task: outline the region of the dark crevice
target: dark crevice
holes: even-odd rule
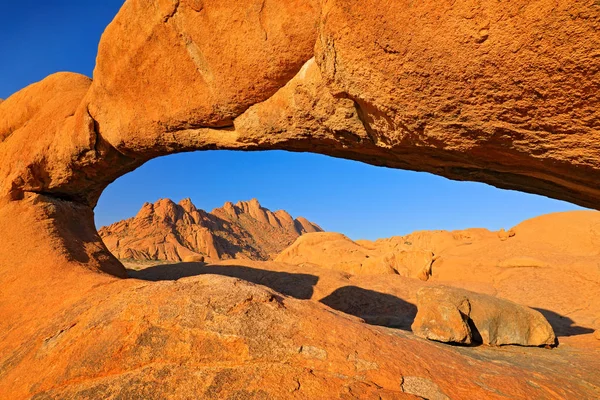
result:
[[[39,195],[53,199],[74,203],[87,206],[86,202],[77,196],[74,196],[70,194],[57,192],[42,191],[30,190],[24,190],[23,193],[30,193]]]
[[[89,110],[89,107],[86,107],[86,112],[87,110],[88,115],[92,121],[92,131],[94,135],[94,141],[93,148],[96,155],[99,155],[99,151],[98,146],[100,139],[99,127],[99,123],[97,121],[91,114]]]
[[[208,125],[195,123],[183,123],[179,125],[171,126],[167,126],[164,128],[165,133],[176,133],[182,131],[188,130],[203,129],[220,130],[225,131],[232,131],[236,129],[232,120],[228,120],[225,124],[217,126]]]
[[[169,22],[170,19],[175,16],[175,15],[178,11],[180,5],[180,1],[177,1],[171,13],[168,14],[164,17],[163,22],[165,23]]]
[[[364,128],[371,141],[374,145],[377,143],[376,136],[373,130],[367,120],[367,116],[360,104],[356,99],[351,99],[353,102],[356,110],[357,116]]]
[[[122,156],[133,161],[135,160],[135,157],[129,155],[124,153],[115,147],[107,141],[101,136],[100,129],[100,125],[98,121],[94,118],[89,109],[89,107],[86,107],[86,111],[89,117],[92,121],[92,129],[94,136],[94,140],[93,149],[95,154],[99,159],[103,156],[111,151],[117,152]],[[104,155],[101,147],[104,147]]]

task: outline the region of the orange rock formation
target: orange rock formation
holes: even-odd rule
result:
[[[540,312],[504,299],[497,298],[492,296],[446,286],[435,286],[421,289],[417,292],[417,303],[418,311],[411,329],[416,335],[429,339],[445,342],[468,343],[477,342],[489,345],[501,345],[512,344],[524,346],[554,346],[556,339],[554,332],[551,326]]]
[[[269,260],[304,233],[322,231],[320,227],[301,217],[294,219],[284,210],[273,212],[262,207],[255,198],[248,202],[241,201],[234,205],[228,201],[222,208],[217,208],[210,213],[197,209],[190,199],[184,199],[178,204],[168,199],[162,199],[153,204],[145,203],[136,216],[100,229],[99,234],[113,255],[122,260],[142,260],[191,261],[194,256],[205,256],[206,261],[233,258],[246,258],[254,260]]]
[[[417,294],[420,288],[436,286],[440,283],[468,289],[486,296],[472,294],[475,306],[481,306],[479,296],[495,304],[491,307],[480,307],[475,318],[484,322],[482,331],[490,343],[500,343],[497,335],[513,323],[521,326],[522,337],[529,340],[544,332],[548,325],[541,319],[542,331],[534,329],[541,314],[549,321],[558,338],[559,347],[551,350],[502,347],[493,351],[484,347],[451,348],[458,360],[465,356],[472,360],[479,357],[526,371],[540,371],[558,378],[557,372],[564,378],[563,368],[584,378],[577,383],[598,385],[600,377],[597,373],[600,345],[593,337],[600,305],[595,299],[600,297],[600,277],[596,263],[599,258],[595,228],[600,220],[600,213],[583,211],[547,215],[523,222],[514,228],[515,235],[505,241],[494,233],[479,229],[454,232],[416,232],[401,238],[383,239],[375,242],[361,241],[364,245],[403,243],[412,237],[412,244],[435,249],[438,255],[432,266],[432,274],[427,282],[385,272],[366,274],[362,271],[356,274],[324,267],[330,261],[355,270],[353,248],[332,253],[322,252],[323,267],[306,261],[295,265],[278,262],[259,262],[247,260],[228,260],[213,264],[186,264],[160,265],[137,271],[131,270],[130,275],[140,279],[158,281],[214,275],[238,278],[266,286],[289,297],[314,300],[335,310],[358,317],[370,325],[395,328],[386,332],[398,335],[409,331],[417,313]],[[522,393],[511,392],[514,388],[488,387],[483,397],[536,398],[576,398],[580,396],[596,396],[594,392],[551,392],[521,386],[523,379],[516,377],[512,383],[518,385]],[[524,254],[547,262],[547,267],[513,267],[515,274],[507,273],[506,267],[498,267],[496,259]],[[450,378],[441,369],[437,378],[431,380],[440,391],[451,398],[471,398],[470,388],[465,392],[448,392],[443,382]],[[525,318],[509,312],[515,304],[503,309],[504,302],[496,297],[506,299],[533,308],[536,312]],[[305,350],[317,357],[323,357],[322,348]],[[490,328],[499,318],[507,318],[498,330]],[[473,371],[472,381],[476,382],[487,373]],[[440,278],[451,275],[455,268],[457,279],[446,281]],[[414,360],[402,358],[401,366],[413,365]],[[299,238],[298,242],[323,235],[310,234]],[[546,331],[550,335],[537,344],[552,342],[552,332]],[[449,361],[442,359],[434,366],[442,368]],[[569,367],[558,367],[562,361],[572,363]],[[564,259],[573,259],[573,264],[563,265]],[[551,390],[563,390],[553,385],[545,387]],[[430,378],[422,375],[411,375],[409,382],[413,377]],[[435,266],[443,260],[444,265],[442,269]],[[419,358],[423,354],[415,352],[413,356]],[[460,257],[454,258],[460,248]],[[467,270],[472,279],[466,279]],[[579,295],[582,289],[587,296]],[[429,399],[423,392],[418,394]]]
[[[594,329],[600,310],[600,213],[593,211],[575,211],[545,215],[525,221],[511,229],[515,234],[506,240],[494,233],[484,229],[471,229],[460,231],[425,231],[374,241],[352,241],[341,234],[325,233],[313,233],[302,236],[291,246],[280,254],[275,260],[305,268],[311,266],[358,275],[365,279],[374,274],[388,274],[388,279],[395,275],[423,279],[419,274],[422,263],[413,264],[414,260],[410,257],[396,263],[397,255],[431,253],[433,260],[429,266],[428,282],[449,285],[505,298],[520,304],[543,310],[559,336],[571,331],[570,324]],[[405,299],[415,303],[415,296],[401,295]]]
[[[231,278],[202,276],[176,282],[152,284],[116,278],[127,276],[125,268],[104,246],[93,224],[93,206],[108,183],[155,157],[181,151],[219,149],[312,151],[397,168],[427,171],[454,179],[483,181],[500,187],[537,193],[598,209],[600,203],[599,76],[598,61],[600,7],[592,1],[409,1],[289,0],[274,2],[259,0],[127,0],[101,39],[93,80],[73,73],[57,73],[14,94],[0,104],[0,392],[14,398],[174,397],[237,398],[410,398],[412,394],[427,398],[598,398],[598,357],[594,353],[559,347],[550,353],[492,352],[472,353],[370,326],[310,303],[297,301]],[[552,229],[550,223],[535,242],[522,242],[535,231],[527,222],[515,229],[515,237],[486,239],[471,245],[449,247],[432,265],[429,280],[457,281],[502,293],[514,291],[513,302],[549,305],[547,309],[583,321],[587,312],[570,308],[586,299],[594,310],[598,283],[590,265],[597,269],[595,235],[586,235],[573,251],[566,244],[581,225],[591,232],[585,218],[565,221],[576,230]],[[498,279],[491,284],[486,276],[489,263]],[[545,298],[526,299],[532,286]],[[525,247],[543,251],[524,255]]]

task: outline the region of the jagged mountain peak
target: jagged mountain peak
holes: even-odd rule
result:
[[[258,260],[266,260],[274,258],[279,252],[291,244],[299,236],[305,233],[323,231],[319,226],[302,217],[295,219],[283,209],[273,212],[261,206],[259,201],[255,198],[248,201],[228,202],[208,213],[196,207],[190,198],[186,198],[177,203],[166,197],[153,203],[144,203],[135,217],[101,228],[99,231],[108,248],[120,259],[181,261],[187,258],[200,255],[213,259],[240,258]]]

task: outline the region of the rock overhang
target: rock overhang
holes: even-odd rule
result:
[[[78,74],[58,73],[26,88],[0,103],[0,196],[6,201],[22,199],[26,193],[39,194],[94,207],[103,189],[115,179],[155,157],[183,151],[217,149],[310,151],[395,168],[430,172],[453,179],[480,181],[500,187],[544,195],[592,208],[599,207],[600,149],[600,75],[598,63],[600,8],[572,0],[558,6],[543,0],[534,11],[522,0],[503,6],[490,2],[431,3],[388,5],[373,0],[359,3],[346,0],[308,1],[291,0],[274,4],[254,1],[159,2],[155,8],[140,0],[128,0],[101,39],[93,82]]]

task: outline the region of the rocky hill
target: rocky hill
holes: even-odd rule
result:
[[[405,282],[404,278],[413,278],[431,285],[442,284],[497,296],[541,310],[552,324],[558,335],[568,337],[591,332],[600,327],[600,212],[583,210],[543,215],[524,221],[508,230],[492,231],[478,228],[455,231],[419,231],[406,235],[370,241],[365,240],[353,241],[339,233],[314,233],[302,236],[273,260],[282,265],[294,265],[305,271],[315,269],[332,271],[353,276],[357,286],[393,295],[416,305],[416,290],[391,289],[393,282]],[[385,306],[378,311],[362,305],[361,316],[381,313]],[[378,282],[372,286],[365,286],[369,282]],[[317,286],[325,284],[322,277]]]
[[[185,199],[177,204],[169,199],[162,199],[153,204],[145,203],[135,217],[112,224],[99,230],[100,235],[109,249],[117,258],[129,260],[152,260],[181,261],[203,256],[208,259],[215,260],[235,258],[239,259],[266,260],[271,259],[305,233],[322,232],[319,226],[301,217],[294,219],[290,214],[283,210],[273,212],[261,206],[257,200],[241,201],[235,204],[229,202],[209,213],[196,207],[189,199]]]

